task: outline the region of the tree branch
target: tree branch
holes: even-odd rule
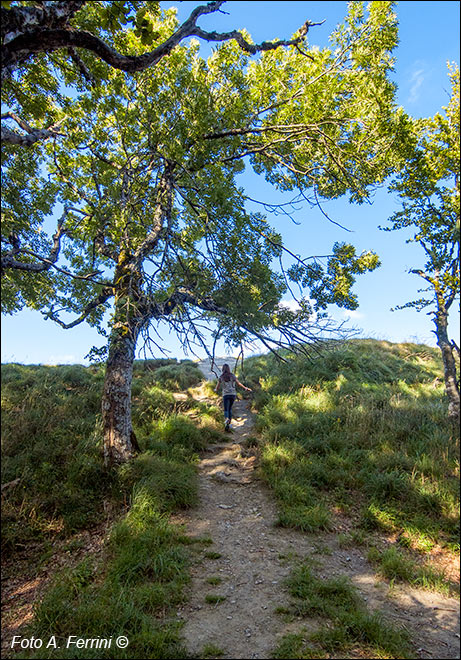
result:
[[[62,48],[83,48],[93,53],[112,67],[131,73],[142,70],[155,65],[172,51],[181,41],[190,36],[196,36],[207,41],[220,42],[232,40],[236,41],[242,50],[251,54],[263,51],[273,50],[283,46],[295,46],[303,42],[310,27],[321,24],[307,21],[299,31],[299,36],[291,40],[282,40],[251,45],[240,32],[234,31],[222,33],[204,31],[196,25],[196,20],[202,15],[217,12],[225,0],[218,0],[195,8],[189,17],[174,34],[152,51],[139,56],[125,56],[115,50],[100,38],[84,30],[74,30],[66,22],[84,3],[80,2],[70,3],[57,3],[61,5],[74,5],[73,13],[69,11],[66,19],[65,13],[57,20],[53,20],[53,14],[39,9],[28,12],[29,19],[21,31],[20,15],[25,16],[24,10],[34,8],[21,8],[15,7],[8,10],[3,9],[1,14],[7,17],[7,25],[2,52],[2,75],[11,75],[12,70],[29,58],[32,54],[51,51]]]
[[[19,240],[16,236],[12,236],[10,240],[13,246],[13,250],[1,256],[1,272],[7,269],[12,269],[21,270],[29,272],[42,272],[48,270],[55,265],[59,257],[61,245],[61,238],[65,231],[63,228],[64,219],[67,213],[67,209],[65,207],[63,215],[58,222],[57,229],[53,237],[53,246],[48,257],[41,257],[25,249],[20,249]],[[39,259],[42,263],[30,263],[19,261],[14,257],[27,253]]]
[[[45,318],[52,320],[65,329],[70,329],[83,322],[95,308],[103,304],[114,295],[114,291],[113,287],[105,287],[99,295],[85,307],[81,315],[72,322],[67,324],[62,321],[52,309],[48,312],[44,313]]]
[[[13,247],[13,249],[1,256],[1,273],[9,269],[18,270],[33,273],[44,272],[52,268],[71,278],[106,286],[108,282],[100,282],[93,279],[96,275],[100,275],[101,271],[93,271],[85,275],[78,275],[57,266],[56,264],[58,260],[61,248],[61,238],[67,232],[63,227],[65,218],[70,208],[65,206],[62,217],[59,219],[56,232],[53,236],[53,246],[48,256],[44,257],[27,248],[21,248],[19,238],[15,235],[10,236],[8,241]],[[39,261],[41,263],[30,263],[18,260],[17,257],[28,255]]]
[[[100,254],[110,259],[117,264],[119,255],[115,247],[111,247],[108,245],[106,243],[103,229],[98,231],[94,240],[94,244]]]
[[[1,120],[9,119],[13,119],[24,132],[25,130],[25,135],[17,132],[5,126],[1,126],[1,141],[5,144],[17,145],[29,147],[39,141],[63,135],[57,129],[62,120],[46,129],[34,129],[25,121],[13,112],[9,112],[1,115]]]
[[[166,163],[165,167],[160,179],[157,196],[157,205],[153,220],[153,225],[151,230],[134,254],[135,263],[141,264],[147,255],[153,251],[158,243],[164,224],[165,218],[169,225],[171,220],[173,181],[173,174],[174,166],[170,163]]]
[[[1,32],[3,44],[6,44],[13,40],[18,35],[28,31],[34,30],[45,24],[51,27],[57,27],[67,25],[69,20],[86,4],[85,0],[69,0],[65,1],[40,3],[41,6],[15,6],[7,8],[1,6]]]
[[[199,298],[190,291],[184,288],[179,288],[166,301],[158,303],[149,302],[146,311],[150,318],[158,319],[168,316],[178,307],[187,303],[204,311],[212,312],[222,314],[227,314],[227,309],[214,302],[211,297]]]
[[[71,47],[68,49],[69,55],[82,76],[90,85],[95,85],[95,80],[85,64],[80,57],[74,48]]]

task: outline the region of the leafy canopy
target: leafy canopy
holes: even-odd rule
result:
[[[402,208],[389,219],[392,224],[391,230],[410,228],[414,229],[414,236],[407,242],[416,242],[422,247],[426,260],[422,268],[416,268],[410,271],[423,277],[433,294],[408,303],[402,307],[414,307],[419,310],[435,304],[434,293],[443,299],[447,310],[459,293],[460,219],[459,214],[460,192],[459,186],[460,148],[459,66],[453,65],[448,67],[451,84],[451,97],[443,115],[438,113],[432,118],[414,121],[413,150],[411,157],[407,158],[405,166],[391,185],[391,190],[396,191],[402,202]]]
[[[295,45],[265,51],[254,60],[233,39],[222,42],[205,61],[196,40],[178,43],[155,67],[129,74],[83,50],[79,53],[80,69],[68,66],[66,51],[40,54],[27,62],[5,90],[6,103],[30,121],[59,122],[59,135],[23,150],[7,146],[4,151],[4,218],[5,310],[10,313],[28,304],[67,328],[85,320],[103,330],[103,316],[114,298],[116,310],[111,327],[128,328],[134,317],[144,330],[152,319],[164,318],[187,341],[203,342],[200,323],[216,320],[221,334],[236,344],[249,335],[270,343],[270,330],[278,329],[280,346],[326,327],[320,313],[332,303],[352,309],[358,305],[352,289],[356,276],[380,264],[374,252],[357,255],[353,246],[337,243],[326,260],[291,255],[288,267],[282,261],[288,250],[262,214],[248,212],[238,176],[248,166],[281,190],[296,190],[312,202],[347,194],[361,204],[398,164],[400,142],[406,138],[409,122],[394,105],[395,86],[389,79],[397,36],[397,22],[390,2],[353,3],[344,24],[333,32],[330,47],[321,49]],[[118,51],[143,54],[157,41],[164,42],[179,29],[175,9],[160,10],[158,3],[89,2],[73,17],[80,27],[99,31]],[[291,282],[299,285],[304,292],[297,313],[279,305]],[[52,212],[65,208],[54,236],[46,236]],[[30,265],[46,264],[46,270],[31,273]]]

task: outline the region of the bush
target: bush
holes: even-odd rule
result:
[[[150,428],[152,421],[157,420],[170,413],[174,410],[175,402],[173,395],[157,386],[149,386],[139,393],[139,399],[133,402],[132,418],[134,426],[146,429]]]
[[[203,379],[203,375],[195,364],[188,361],[187,362],[160,367],[155,372],[153,378],[160,386],[169,390],[184,390],[199,384]]]
[[[188,508],[194,506],[197,501],[197,494],[196,473],[193,465],[167,457],[159,456],[152,452],[145,452],[119,469],[120,484],[124,491],[130,493],[133,489],[133,497],[136,498],[139,490],[146,493],[150,499],[156,503],[156,509],[161,512],[170,511],[180,508]]]

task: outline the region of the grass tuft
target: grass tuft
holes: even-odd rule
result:
[[[221,657],[226,654],[223,649],[212,643],[209,643],[204,646],[202,651],[199,657],[205,659],[217,658]]]
[[[355,644],[360,643],[373,651],[375,657],[408,658],[413,657],[408,634],[389,623],[380,612],[369,614],[356,589],[347,576],[340,576],[322,580],[314,574],[311,562],[302,562],[295,567],[286,583],[293,600],[289,609],[296,617],[318,617],[321,621],[328,620],[327,625],[323,624],[312,633],[300,635],[286,635],[280,640],[273,657],[278,658],[300,658],[329,657],[325,653],[345,653]]]
[[[426,565],[418,563],[405,555],[403,550],[392,547],[380,552],[376,547],[371,547],[368,552],[368,559],[377,569],[380,574],[388,580],[407,583],[417,587],[439,592],[447,596],[456,595],[459,591],[459,585],[453,583],[447,580],[442,573]]]
[[[219,604],[225,601],[227,596],[215,594],[207,594],[205,597],[205,601],[209,604]]]
[[[210,551],[205,553],[205,558],[215,560],[220,559],[222,556],[222,554],[218,552],[214,551]]]

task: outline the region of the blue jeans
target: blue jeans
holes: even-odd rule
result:
[[[231,420],[231,413],[233,404],[237,396],[233,395],[225,395],[224,397],[223,395],[224,413],[225,419],[227,419]]]

